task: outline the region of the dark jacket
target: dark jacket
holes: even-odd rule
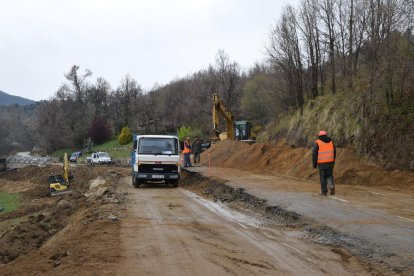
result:
[[[318,145],[315,141],[312,153],[312,159],[313,167],[316,168],[317,168],[318,165],[320,169],[331,169],[334,167],[335,161],[334,162],[322,163],[319,164],[317,163],[318,157],[319,146]],[[331,138],[324,135],[325,136],[319,136],[318,139],[325,143],[328,143],[333,140]],[[334,144],[334,158],[336,161],[336,148]]]
[[[192,148],[194,153],[201,153],[202,151],[202,141],[199,139],[197,139],[193,141]]]

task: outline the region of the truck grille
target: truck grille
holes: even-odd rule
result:
[[[177,173],[178,171],[178,167],[177,165],[169,164],[140,164],[139,167],[139,173]]]

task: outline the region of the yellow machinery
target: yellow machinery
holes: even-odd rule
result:
[[[67,153],[64,154],[63,167],[63,175],[50,175],[48,180],[49,184],[49,194],[52,196],[70,193],[71,191],[69,188],[70,184],[70,180],[74,178],[70,176],[69,171],[69,162],[68,158]]]
[[[212,108],[213,121],[215,137],[215,140],[222,140],[229,139],[234,140],[235,138],[235,124],[233,115],[230,109],[227,108],[224,103],[223,100],[219,97],[217,93],[214,93],[213,96],[213,110]],[[219,115],[223,116],[226,122],[226,124],[227,132],[223,132],[221,134],[218,128],[220,123],[220,120]]]
[[[247,121],[235,121],[231,110],[226,107],[222,99],[221,99],[216,92],[213,96],[213,107],[212,112],[215,137],[213,140],[223,140],[228,139],[235,140],[235,139],[243,141],[251,141],[251,130],[252,126],[251,122]],[[220,132],[218,128],[220,121],[219,115],[223,116],[226,122],[226,126],[227,132]]]

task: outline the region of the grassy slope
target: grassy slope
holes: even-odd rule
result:
[[[319,130],[326,130],[329,136],[334,137],[335,141],[338,146],[343,146],[349,143],[354,137],[358,136],[361,130],[361,126],[357,115],[358,107],[355,100],[344,93],[333,96],[331,95],[317,97],[317,100],[309,100],[304,107],[302,116],[299,110],[291,114],[281,118],[274,127],[270,127],[266,133],[264,134],[266,138],[285,137],[289,144],[304,146],[310,146],[316,138]]]
[[[102,144],[93,146],[92,150],[95,152],[100,151],[108,152],[111,157],[114,158],[126,158],[130,156],[130,154],[132,146],[132,142],[126,145],[120,145],[117,138],[116,138]],[[68,148],[70,149],[64,149],[58,150],[50,154],[50,155],[55,157],[59,157],[63,156],[66,151],[70,157],[71,152],[80,151],[82,150],[78,149],[72,149]],[[84,154],[80,159],[81,163],[89,154],[85,153]]]
[[[367,154],[375,159],[378,164],[388,169],[414,169],[414,161],[411,156],[414,151],[414,131],[412,125],[414,112],[404,116],[399,115],[394,117],[385,110],[383,104],[378,103],[374,106],[376,113],[372,114],[370,118],[362,116],[362,97],[357,93],[353,94],[339,91],[336,95],[319,96],[316,100],[310,100],[305,104],[302,116],[299,110],[281,117],[274,125],[268,125],[266,131],[259,136],[259,140],[266,141],[285,141],[290,145],[306,147],[311,146],[316,139],[319,130],[326,130],[338,147],[349,147],[360,153]],[[396,108],[400,113],[402,108]]]
[[[8,193],[0,191],[0,207],[2,207],[6,209],[1,213],[5,214],[4,213],[13,211],[17,209],[19,204],[20,194],[16,193]]]

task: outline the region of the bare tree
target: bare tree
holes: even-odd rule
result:
[[[95,85],[91,87],[91,88],[88,93],[88,97],[87,99],[88,103],[90,103],[94,105],[96,111],[95,112],[95,117],[101,117],[108,118],[109,114],[108,113],[108,94],[110,93],[111,89],[110,85],[106,80],[102,78],[98,78]]]
[[[324,34],[326,40],[329,47],[329,62],[331,66],[331,90],[332,94],[336,94],[336,72],[335,49],[335,42],[336,38],[335,27],[335,19],[334,8],[337,0],[325,0],[319,5],[321,12],[321,18],[325,24],[327,30]]]
[[[219,50],[216,57],[216,63],[217,77],[219,85],[219,94],[222,95],[224,101],[229,108],[233,110],[239,102],[241,94],[241,87],[239,86],[241,82],[240,71],[239,65],[235,62],[231,62],[229,55],[224,52],[223,50]]]
[[[70,71],[66,74],[65,75],[66,79],[70,82],[73,88],[70,91],[75,94],[75,98],[78,103],[85,103],[87,96],[87,85],[86,79],[92,75],[92,74],[91,70],[87,69],[86,69],[84,74],[80,75],[78,72],[80,68],[81,67],[77,65],[73,65]]]
[[[284,10],[280,21],[271,31],[270,38],[270,42],[267,48],[268,55],[270,64],[274,67],[275,71],[280,69],[284,74],[286,79],[286,89],[295,100],[295,107],[300,109],[303,111],[304,98],[303,93],[304,88],[303,83],[303,70],[301,50],[298,34],[298,26],[295,12],[292,6],[287,6]]]
[[[310,86],[310,98],[315,99],[318,95],[318,88],[320,71],[323,69],[321,65],[321,58],[322,54],[321,52],[319,23],[318,20],[318,9],[316,0],[304,0],[301,5],[301,8],[299,13],[301,18],[299,28],[303,37],[306,46],[306,50],[308,57],[309,69],[311,77]]]

